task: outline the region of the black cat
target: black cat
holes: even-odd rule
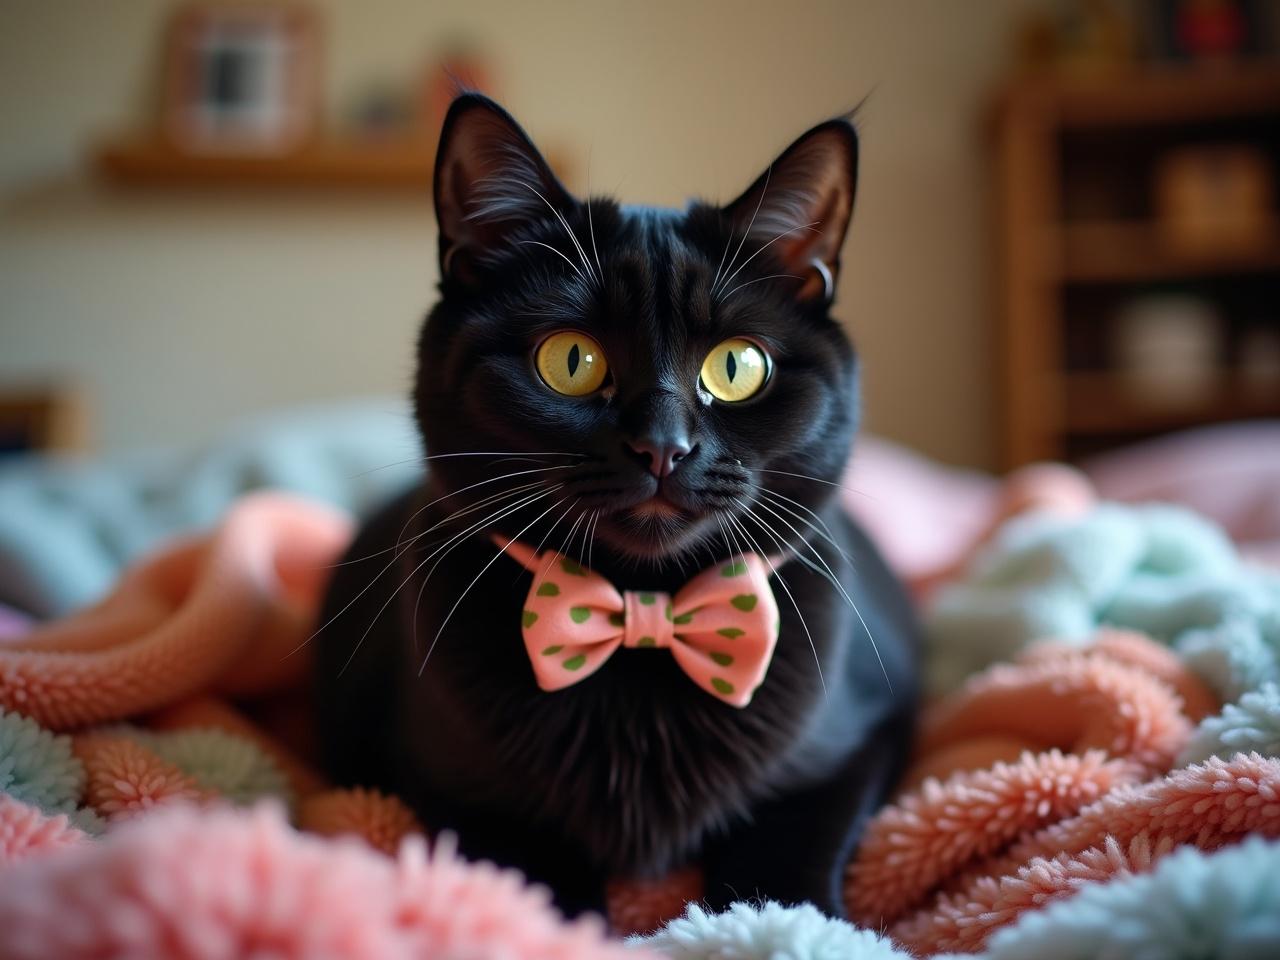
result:
[[[457,98],[444,123],[434,178],[442,293],[421,334],[413,402],[431,464],[425,483],[368,522],[334,577],[316,640],[320,731],[330,773],[342,783],[374,785],[407,798],[431,830],[455,830],[464,854],[514,866],[551,887],[565,911],[600,910],[610,876],[657,874],[691,861],[704,865],[706,898],[714,907],[742,897],[810,902],[839,917],[842,873],[866,817],[886,796],[906,756],[916,699],[917,636],[907,597],[876,551],[833,498],[857,425],[858,373],[853,347],[828,313],[854,199],[859,140],[847,119],[825,122],[794,142],[742,196],[724,208],[696,202],[683,211],[624,207],[609,199],[572,198],[510,115],[481,95]],[[522,613],[531,575],[496,546],[494,533],[560,551],[624,589],[675,592],[699,571],[743,553],[786,556],[772,581],[781,614],[776,652],[749,706],[734,707],[694,684],[667,650],[620,649],[593,675],[553,693],[538,688],[522,636]]]

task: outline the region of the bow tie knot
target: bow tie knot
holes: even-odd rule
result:
[[[674,595],[653,591],[620,591],[599,574],[554,551],[538,554],[523,543],[501,541],[508,553],[534,575],[522,615],[523,636],[538,685],[545,691],[559,690],[583,680],[601,668],[620,647],[666,649],[689,678],[708,693],[735,707],[745,707],[766,676],[780,626],[777,606],[762,559],[754,554],[740,555],[699,573]]]
[[[675,638],[675,628],[672,598],[668,594],[659,592],[625,591],[623,595],[624,620],[622,628],[622,646],[630,648],[652,647],[659,648],[670,648]]]

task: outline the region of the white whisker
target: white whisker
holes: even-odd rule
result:
[[[750,221],[726,270],[733,270],[733,265],[741,251],[743,246],[753,227],[767,193],[772,171],[772,163],[766,171],[765,178],[757,204]],[[717,284],[713,283],[710,292],[715,293]],[[721,275],[718,269],[716,277],[717,283]],[[731,233],[730,242],[732,238]]]
[[[520,245],[535,245],[549,250],[562,258],[573,270],[584,283],[590,284],[587,278],[567,256],[554,247],[540,241],[529,240],[519,241]]]
[[[800,280],[805,279],[797,275],[789,274],[776,274],[751,280],[736,286],[726,294],[718,298],[718,302],[723,303],[739,290],[749,285],[774,279],[785,278]]]
[[[428,650],[418,673],[420,677],[435,646],[451,618],[470,591],[489,568],[504,554],[511,541],[507,541],[498,551],[493,558],[489,560],[477,575],[466,587],[442,622]],[[511,539],[516,540],[545,516],[557,507],[564,503],[562,499],[540,514]]]
[[[782,232],[764,244],[739,265],[737,269],[723,281],[722,288],[726,286],[756,257],[778,241],[792,234],[805,229],[812,229],[819,221],[815,221],[808,224],[797,226]]]
[[[727,517],[740,531],[746,539],[769,566],[773,575],[783,588],[792,604],[801,623],[810,644],[824,697],[827,692],[819,658],[816,650],[816,646],[799,605],[786,581],[781,575],[768,555],[751,536],[742,523],[731,514]],[[740,506],[751,516],[749,509],[742,502],[738,501]],[[759,518],[752,517],[759,524]],[[779,549],[785,549],[780,543]],[[766,529],[762,523],[762,529]]]

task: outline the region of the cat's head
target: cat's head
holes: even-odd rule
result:
[[[442,298],[428,318],[420,341],[415,403],[438,495],[450,495],[444,505],[469,510],[448,532],[470,525],[575,553],[591,549],[657,567],[707,546],[727,554],[737,547],[767,553],[812,531],[811,511],[830,496],[848,455],[857,420],[857,370],[852,346],[829,313],[855,192],[859,140],[844,118],[824,123],[795,140],[740,197],[723,207],[696,202],[681,210],[623,207],[610,198],[581,200],[569,194],[515,120],[489,99],[468,93],[454,102],[443,125],[434,181]]]

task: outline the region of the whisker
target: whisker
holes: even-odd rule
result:
[[[588,197],[586,204],[588,216],[590,238],[596,266],[598,270],[601,286],[603,286],[603,270],[600,261],[594,233],[593,217],[590,199],[589,164],[588,171],[588,187],[587,191]]]
[[[757,205],[753,212],[751,219],[726,270],[733,270],[733,265],[741,251],[746,239],[750,234],[767,193],[771,177],[772,163],[766,170],[765,178]],[[710,290],[713,295],[717,289],[714,282]],[[716,277],[717,282],[719,281],[720,273],[718,269]],[[730,243],[732,238],[731,232]]]
[[[444,494],[415,511],[407,520],[397,536],[398,541],[402,541],[406,531],[415,519],[430,507],[444,500],[484,485],[517,477],[557,470],[570,469],[577,464],[568,464],[549,467],[533,468],[525,470],[512,472],[495,477],[487,478],[454,491]]]
[[[407,539],[401,539],[395,544],[362,557],[334,563],[328,568],[335,568],[360,563],[389,552],[406,550],[422,537],[459,517],[472,513],[495,501],[514,496],[542,485],[541,479],[487,496],[465,508],[451,513],[431,526]],[[442,497],[415,512],[406,523],[400,533],[401,537],[418,514],[428,507],[446,498]]]
[[[852,558],[835,539],[826,523],[822,521],[821,517],[801,504],[796,504],[817,519],[822,529],[782,503],[771,500],[777,495],[762,486],[757,492],[770,495],[770,502],[775,507],[785,512],[800,522],[805,524],[813,533],[825,540],[852,566],[856,566]],[[764,498],[757,501],[763,507],[766,503]]]
[[[727,518],[738,528],[749,543],[753,545],[757,552],[770,567],[772,574],[776,577],[786,593],[794,608],[809,641],[814,658],[822,690],[825,698],[827,692],[819,658],[816,650],[816,646],[799,605],[786,581],[781,575],[768,555],[750,535],[743,524],[730,513]],[[737,502],[755,522],[772,535],[772,531],[750,512],[748,507],[741,501]],[[779,550],[786,550],[779,542]]]
[[[428,649],[418,673],[421,676],[433,650],[449,621],[470,591],[484,574],[500,557],[504,555],[511,541],[507,541],[486,564],[460,595],[441,624],[431,644]],[[565,501],[562,499],[540,514],[511,539],[516,540],[545,516]]]
[[[567,535],[560,549],[548,559],[539,572],[538,579],[541,579],[554,561],[555,555],[566,556],[569,545],[579,525],[583,520],[586,515],[585,512],[579,514],[571,526]],[[571,508],[579,502],[580,498],[578,498],[570,506]]]
[[[836,587],[853,610],[864,628],[891,693],[893,689],[887,670],[870,629],[854,601],[820,552],[814,545],[804,538],[796,528],[764,502],[758,500],[757,504],[770,512],[796,534],[812,552],[826,570],[831,583]]]
[[[407,577],[391,594],[379,609],[359,639],[339,672],[339,677],[344,673],[378,620],[405,585],[434,557],[443,551],[445,556],[474,530],[511,514],[533,502],[554,492],[559,487],[554,487],[544,492],[535,494],[522,500],[513,506],[505,506],[495,513],[485,518],[451,539],[452,546],[442,546],[415,565]],[[428,580],[443,559],[443,555],[427,574]],[[399,559],[398,555],[391,563]]]
[[[727,286],[752,260],[778,241],[790,235],[806,229],[812,230],[820,221],[815,221],[808,224],[796,226],[781,233],[764,244],[750,256],[730,275],[722,282],[721,289]]]
[[[789,476],[807,480],[823,484],[841,489],[875,500],[871,495],[864,492],[840,483],[831,481],[821,478],[803,474],[786,471],[760,468],[755,468],[756,472]]]
[[[598,522],[600,516],[601,510],[597,509],[593,515],[591,530],[589,536],[588,545],[587,568],[593,570],[593,556],[595,537],[595,532]]]
[[[797,275],[787,274],[775,274],[751,280],[736,286],[726,294],[718,298],[718,302],[723,303],[739,290],[747,286],[772,279],[787,278],[804,281],[804,278]]]
[[[567,263],[584,283],[590,285],[590,281],[566,255],[554,247],[541,241],[530,240],[518,241],[522,245],[535,245],[549,250],[562,258]]]
[[[585,252],[571,228],[559,210],[546,199],[536,188],[524,181],[517,181],[530,190],[543,201],[560,222],[580,256],[584,267],[594,280],[599,284],[599,280],[591,270],[591,266],[587,261]]]
[[[585,458],[586,454],[558,451],[536,451],[532,452],[520,451],[467,451],[438,454],[416,458],[422,462],[462,457],[485,456],[506,456],[539,457],[557,456]]]

